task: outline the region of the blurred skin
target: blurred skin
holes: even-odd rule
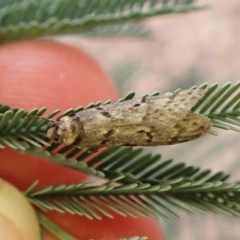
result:
[[[0,103],[27,110],[46,106],[48,110],[46,115],[59,108],[63,111],[69,108],[73,108],[101,100],[117,99],[117,92],[108,77],[94,60],[81,50],[52,41],[25,41],[0,46]],[[46,214],[56,223],[68,232],[72,234],[78,239],[88,239],[91,237],[95,239],[105,238],[106,239],[117,239],[121,237],[130,237],[136,235],[142,236],[147,235],[150,240],[159,240],[163,239],[158,222],[152,219],[147,219],[140,217],[137,220],[129,217],[126,218],[116,215],[113,220],[103,217],[103,221],[95,220],[89,220],[84,217],[74,216],[68,214],[62,215],[55,212],[51,212]],[[86,180],[87,176],[83,173],[30,156],[24,154],[20,154],[9,149],[4,149],[0,151],[0,176],[8,181],[12,183],[20,189],[25,190],[36,179],[40,180],[38,187],[43,187],[49,185],[75,183]],[[52,235],[47,235],[47,239],[55,239]]]

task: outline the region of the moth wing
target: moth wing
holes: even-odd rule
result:
[[[157,137],[156,141],[163,144],[164,145],[180,143],[196,139],[206,134],[210,131],[212,125],[210,119],[202,115],[196,113],[190,112],[182,119],[177,123],[176,123],[174,127],[165,128]]]
[[[158,96],[152,96],[144,97],[140,99],[135,99],[123,102],[111,104],[94,109],[90,109],[83,112],[81,118],[86,120],[88,125],[99,124],[99,127],[107,125],[111,125],[112,127],[117,126],[133,125],[133,126],[142,124],[146,126],[171,127],[173,126],[187,115],[190,111],[193,106],[203,97],[205,93],[205,89],[193,89],[191,90],[186,90],[173,93],[168,93]]]
[[[205,89],[193,89],[191,90],[187,90],[174,93],[167,93],[159,96],[153,97],[149,97],[145,100],[148,105],[147,117],[146,115],[144,121],[147,124],[156,125],[166,127],[172,127],[187,115],[196,104],[205,94]]]

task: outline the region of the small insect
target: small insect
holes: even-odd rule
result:
[[[48,137],[58,142],[67,145],[74,145],[82,149],[86,149],[107,146],[146,146],[169,145],[190,141],[198,138],[208,133],[211,128],[211,120],[203,115],[191,112],[192,107],[204,96],[206,90],[200,89],[187,90],[155,96],[147,96],[137,99],[114,103],[85,110],[72,116],[64,116],[58,121],[54,123],[47,133]]]

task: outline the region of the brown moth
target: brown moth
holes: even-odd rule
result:
[[[147,96],[137,99],[114,103],[85,110],[72,116],[64,116],[51,127],[47,133],[48,137],[58,142],[67,145],[74,145],[84,149],[95,147],[108,146],[151,146],[175,144],[193,140],[208,133],[211,128],[211,120],[204,116],[190,111],[204,95],[206,90],[200,89],[192,89],[183,91],[155,96]]]

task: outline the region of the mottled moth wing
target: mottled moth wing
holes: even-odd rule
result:
[[[145,119],[148,122],[154,123],[160,126],[169,127],[173,126],[187,114],[205,94],[205,89],[195,89],[193,90],[186,90],[172,93],[168,93],[158,96],[153,97],[149,97],[145,100],[148,104],[148,113]]]
[[[161,128],[157,127],[157,131],[155,131],[156,127],[150,127],[151,131],[147,132],[148,139],[146,140],[149,144],[148,145],[154,146],[155,141],[159,145],[169,145],[190,141],[196,139],[206,134],[210,131],[211,127],[211,120],[206,117],[196,113],[190,112],[188,112],[185,116],[173,125],[173,126],[160,129]],[[161,132],[161,134],[155,134],[155,132]]]
[[[195,89],[193,90],[188,90],[172,93],[167,93],[162,95],[156,96],[149,96],[137,99],[102,106],[84,111],[82,115],[82,119],[87,119],[95,122],[96,118],[96,114],[99,121],[105,121],[109,120],[109,124],[111,121],[111,126],[119,126],[132,125],[145,124],[153,126],[155,125],[159,126],[169,127],[173,126],[189,112],[194,105],[204,96],[205,90],[201,89]]]
[[[204,96],[205,90],[201,89],[195,89],[193,90],[187,90],[174,93],[168,93],[158,96],[152,96],[135,99],[123,102],[110,104],[87,110],[81,112],[72,117],[68,116],[62,118],[54,127],[49,129],[48,136],[67,145],[72,144],[84,148],[107,146],[150,146],[174,144],[192,140],[197,138],[209,132],[211,127],[211,120],[199,114],[193,113],[189,110]]]

